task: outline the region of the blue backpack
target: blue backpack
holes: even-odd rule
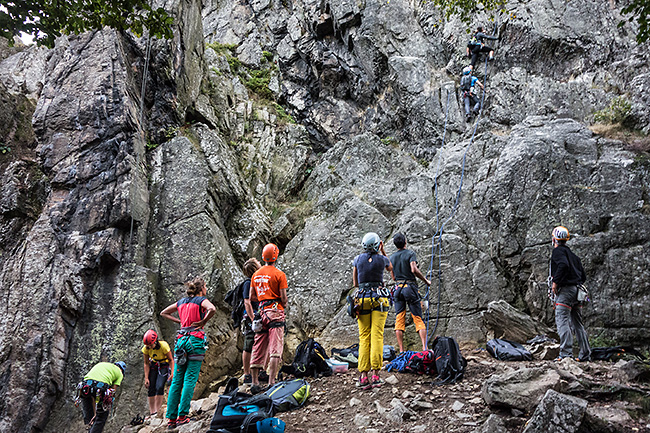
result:
[[[273,415],[273,400],[265,394],[254,395],[238,392],[238,382],[237,378],[230,378],[226,386],[224,394],[220,396],[209,429],[206,433],[221,433],[225,432],[238,433],[257,433],[256,423]]]

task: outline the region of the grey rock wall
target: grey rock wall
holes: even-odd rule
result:
[[[484,114],[475,131],[464,119],[455,87],[464,60],[465,29],[456,18],[445,22],[429,2],[265,1],[170,1],[163,4],[178,17],[173,41],[153,41],[148,75],[144,75],[146,40],[105,30],[59,41],[53,51],[33,48],[2,55],[0,101],[6,114],[1,118],[13,147],[10,157],[0,156],[2,170],[0,283],[5,320],[0,326],[0,428],[4,431],[80,431],[82,421],[70,402],[76,381],[97,361],[124,359],[130,365],[111,427],[115,429],[145,409],[139,340],[146,329],[155,327],[170,342],[176,328],[158,319],[158,311],[181,296],[184,280],[203,274],[219,311],[208,327],[210,346],[195,395],[215,391],[224,375],[238,369],[238,335],[230,324],[222,296],[241,279],[240,265],[270,240],[282,248],[279,264],[289,279],[289,348],[306,335],[335,346],[356,341],[356,325],[341,308],[351,284],[351,263],[364,232],[375,231],[388,241],[398,231],[405,232],[424,269],[441,275],[439,335],[447,334],[468,342],[484,341],[487,330],[482,317],[490,302],[502,300],[552,326],[552,310],[545,296],[551,227],[564,223],[572,233],[571,248],[583,258],[594,300],[584,313],[590,334],[648,345],[649,206],[647,157],[630,150],[628,143],[596,136],[587,126],[596,112],[622,94],[632,105],[628,125],[647,132],[649,115],[647,96],[648,51],[635,45],[631,26],[615,27],[621,16],[607,3],[551,0],[510,3],[508,16],[497,19],[497,61],[477,70],[488,88]],[[274,102],[256,94],[249,80],[256,71],[267,71]],[[432,237],[442,228],[442,257],[431,259]],[[430,294],[431,314],[436,314],[437,285]],[[475,24],[488,25],[487,17],[477,14]],[[143,102],[139,99],[142,80],[147,84]],[[32,128],[19,127],[32,115]]]

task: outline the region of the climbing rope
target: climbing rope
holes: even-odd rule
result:
[[[146,138],[145,134],[144,123],[144,103],[146,88],[146,84],[148,72],[149,62],[151,47],[151,35],[149,34],[147,41],[145,53],[145,60],[142,78],[141,92],[140,105],[140,113],[139,120],[141,129],[141,133],[143,142],[144,142]],[[134,224],[133,209],[131,209],[130,235],[129,238],[129,256],[132,257],[133,255],[132,240],[133,236]],[[137,166],[137,160],[136,163]]]
[[[427,277],[433,274],[434,259],[437,254],[438,260],[438,285],[437,306],[436,321],[433,330],[429,334],[429,328],[430,306],[429,297],[430,291],[428,286],[425,295],[427,303],[426,319],[427,341],[427,346],[430,339],[435,335],[439,323],[441,298],[442,276],[441,268],[442,260],[442,237],[445,225],[452,220],[456,213],[459,205],[464,179],[466,163],[466,156],[473,143],[482,115],[487,85],[489,66],[488,55],[485,60],[484,86],[481,95],[481,100],[478,117],[475,122],[472,134],[463,154],[460,182],[452,209],[450,214],[441,225],[439,222],[438,178],[441,157],[439,155],[434,178],[434,190],[436,214],[436,232],[432,238],[431,245],[431,259]],[[444,146],[448,121],[449,97],[449,92],[447,92],[447,106],[445,116],[445,120],[441,150]],[[496,30],[498,26],[498,20],[495,24],[492,35],[496,34]],[[438,239],[437,245],[436,238]]]

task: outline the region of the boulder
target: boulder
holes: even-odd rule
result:
[[[589,405],[587,409],[584,420],[583,425],[588,431],[595,431],[605,433],[614,433],[626,431],[626,427],[633,420],[627,411],[622,408],[617,407],[613,407],[609,405],[605,406],[599,406]]]
[[[561,390],[561,376],[555,369],[544,367],[538,367],[534,368],[523,368],[503,374],[494,375],[487,379],[482,388],[482,396],[485,402],[491,406],[504,406],[529,411],[534,408],[549,389],[557,390]]]
[[[546,393],[533,414],[527,423],[523,433],[573,433],[578,431],[581,424],[587,408],[587,401],[576,397],[565,395],[549,389]]]
[[[499,416],[495,414],[490,414],[486,421],[478,428],[473,433],[509,433],[505,426],[503,419]]]
[[[485,328],[494,335],[492,338],[500,338],[522,343],[540,334],[548,334],[554,332],[545,325],[535,320],[527,314],[521,312],[503,300],[488,302],[487,309],[482,315]]]

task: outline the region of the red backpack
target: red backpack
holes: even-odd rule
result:
[[[420,352],[415,352],[409,359],[406,365],[405,370],[412,373],[421,374],[433,375],[437,374],[436,367],[435,356],[433,350],[428,350]]]

